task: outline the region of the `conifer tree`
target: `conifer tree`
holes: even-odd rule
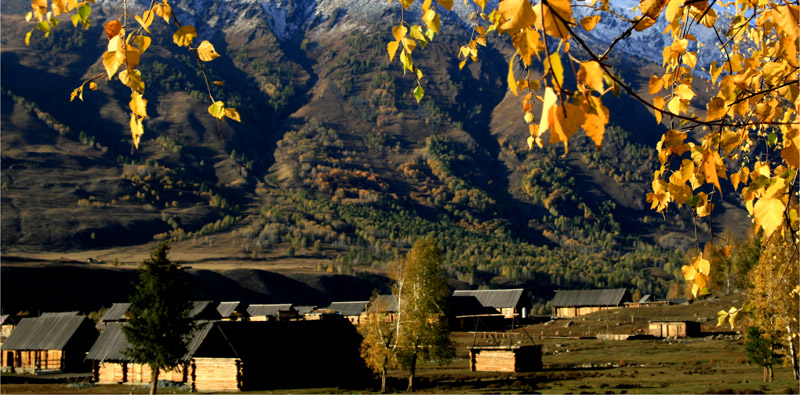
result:
[[[126,354],[136,362],[151,367],[151,395],[155,395],[160,371],[173,369],[179,366],[187,351],[187,344],[195,327],[189,315],[191,306],[190,295],[191,289],[183,268],[178,264],[170,261],[167,256],[170,247],[168,243],[162,243],[152,250],[150,257],[139,266],[139,277],[133,294],[130,298],[130,317],[126,325],[122,328],[129,344]]]

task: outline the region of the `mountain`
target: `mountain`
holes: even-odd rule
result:
[[[459,2],[446,16],[441,34],[414,59],[425,73],[425,98],[418,105],[410,92],[417,83],[388,61],[386,51],[391,26],[399,21],[399,5],[378,1],[298,0],[252,2],[201,0],[175,3],[182,23],[195,23],[201,39],[211,40],[223,57],[205,65],[210,79],[224,81],[224,86],[214,86],[214,98],[240,110],[243,122],[217,125],[207,113],[208,94],[200,72],[189,55],[170,42],[172,29],[159,20],[151,27],[154,42],[140,66],[147,87],[148,115],[140,149],[131,150],[127,113],[128,97],[117,81],[99,83],[98,91],[85,91],[83,100],[68,101],[70,91],[103,69],[98,56],[105,50],[102,23],[116,12],[119,1],[97,1],[88,32],[61,25],[48,39],[35,32],[30,48],[21,44],[27,30],[18,1],[2,3],[2,230],[2,253],[85,250],[144,244],[168,237],[189,249],[223,240],[227,253],[245,257],[302,255],[319,259],[318,269],[349,273],[371,267],[381,271],[387,262],[402,256],[418,237],[434,237],[443,246],[450,276],[473,286],[526,285],[540,298],[555,287],[630,287],[663,296],[683,263],[683,252],[694,245],[695,227],[687,210],[674,211],[664,218],[655,215],[644,201],[656,163],[654,148],[664,129],[643,106],[626,96],[603,98],[613,116],[601,152],[582,134],[571,140],[567,156],[560,145],[528,152],[527,133],[519,102],[505,87],[509,48],[497,39],[481,53],[481,60],[458,70],[457,49],[470,39],[465,21],[470,9]],[[608,58],[628,83],[646,96],[647,80],[661,62],[649,50],[643,51],[633,42]],[[715,228],[743,236],[747,218],[736,198],[727,190],[715,218]],[[608,20],[595,28],[593,41],[606,43],[622,30]]]

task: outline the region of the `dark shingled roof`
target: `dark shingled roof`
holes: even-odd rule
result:
[[[492,307],[497,309],[504,308],[516,307],[519,303],[524,291],[521,287],[517,289],[489,290],[458,290],[454,291],[453,296],[474,296],[483,306]]]
[[[378,295],[378,297],[369,305],[368,312],[372,313],[376,311],[376,306],[386,306],[385,311],[388,312],[396,312],[397,310],[396,300],[394,295]]]
[[[218,313],[219,311],[220,316],[224,318],[231,317],[232,315],[242,303],[238,301],[228,301],[226,302],[220,302],[217,308]]]
[[[355,316],[359,315],[364,312],[366,308],[370,301],[350,301],[348,302],[332,302],[330,306],[326,309],[332,310],[342,315],[347,316]]]
[[[449,302],[450,313],[455,316],[472,316],[479,315],[483,316],[488,315],[501,315],[496,308],[488,306],[484,306],[473,296],[459,296],[455,295],[450,297]]]
[[[111,307],[106,311],[101,320],[103,322],[110,322],[126,320],[127,319],[126,314],[130,307],[130,303],[113,303]]]
[[[123,323],[109,323],[94,344],[87,354],[86,359],[90,360],[107,361],[112,362],[131,361],[131,358],[125,356],[124,352],[128,348],[129,344],[122,330]],[[183,358],[184,362],[190,360],[209,333],[214,323],[210,321],[200,322],[200,324],[187,347],[187,353]]]
[[[78,315],[74,312],[67,312],[63,313],[46,313],[34,318],[23,318],[15,329],[3,344],[2,348],[6,350],[62,350],[83,325],[87,325],[93,328],[94,323],[85,316]]]
[[[295,309],[298,313],[300,316],[310,313],[317,308],[316,306],[306,305],[302,305],[300,306],[294,306]]]
[[[210,301],[192,301],[192,307],[189,314],[190,317],[196,320],[210,320],[217,319],[221,318],[218,311],[215,303]]]
[[[557,290],[554,298],[550,304],[554,307],[581,306],[621,306],[627,296],[627,292],[625,288],[618,288],[616,289],[571,290]]]
[[[277,317],[280,311],[286,311],[292,309],[292,304],[250,304],[247,309],[248,314],[252,317],[257,316],[272,316]]]

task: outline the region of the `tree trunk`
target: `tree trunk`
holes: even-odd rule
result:
[[[771,366],[769,366],[768,369],[768,382],[772,382],[774,377],[773,371],[773,367]]]
[[[387,370],[385,364],[381,371],[381,386],[380,393],[382,394],[386,393],[386,380]]]
[[[765,366],[763,368],[763,382],[768,382],[768,368],[769,367]]]
[[[795,348],[793,339],[794,335],[791,325],[787,324],[788,339],[789,343],[790,354],[792,365],[792,369],[794,376],[795,380],[800,380],[800,369],[798,366],[798,359],[797,352]]]
[[[415,371],[417,358],[416,352],[412,357],[411,359],[410,366],[410,371],[408,385],[407,392],[414,392],[413,383],[415,375]]]
[[[159,368],[151,368],[151,384],[150,395],[155,395],[157,390],[158,379],[160,371]]]

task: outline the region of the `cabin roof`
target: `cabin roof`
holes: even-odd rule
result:
[[[85,316],[79,315],[75,312],[65,312],[63,313],[45,313],[38,317],[23,318],[14,330],[3,344],[2,348],[8,350],[63,350],[82,325],[89,325],[93,327],[93,323]]]
[[[327,308],[327,309],[335,311],[340,314],[346,316],[354,316],[359,315],[366,310],[366,308],[370,301],[348,301],[346,302],[332,302]]]
[[[299,306],[294,306],[295,310],[297,311],[299,315],[302,315],[310,313],[317,308],[317,306],[307,305],[303,305]]]
[[[106,312],[101,319],[102,322],[109,322],[125,320],[127,318],[126,315],[130,307],[130,303],[113,303],[109,309]]]
[[[378,306],[385,306],[385,312],[396,312],[397,310],[396,298],[392,295],[379,295],[370,303],[367,311],[371,313],[376,311],[378,308]]]
[[[251,317],[256,316],[278,316],[280,311],[286,311],[292,309],[292,303],[288,303],[286,304],[252,304],[248,306],[247,311]]]
[[[522,297],[524,289],[520,288],[515,289],[481,290],[458,290],[454,291],[453,296],[474,296],[483,306],[492,307],[497,309],[502,308],[516,307],[519,303]]]
[[[122,330],[124,323],[109,323],[94,344],[87,354],[86,359],[90,360],[107,361],[113,362],[118,361],[132,361],[131,358],[125,355],[125,350],[129,347],[129,343]],[[187,353],[183,358],[184,362],[190,360],[209,333],[213,325],[211,321],[202,321],[194,333],[187,347]]]
[[[552,307],[585,306],[621,306],[627,294],[626,288],[618,288],[616,289],[602,289],[580,290],[557,290],[556,294],[551,303]]]
[[[220,303],[216,308],[221,317],[225,318],[230,317],[236,312],[243,313],[242,308],[244,303],[237,301],[225,301]]]

